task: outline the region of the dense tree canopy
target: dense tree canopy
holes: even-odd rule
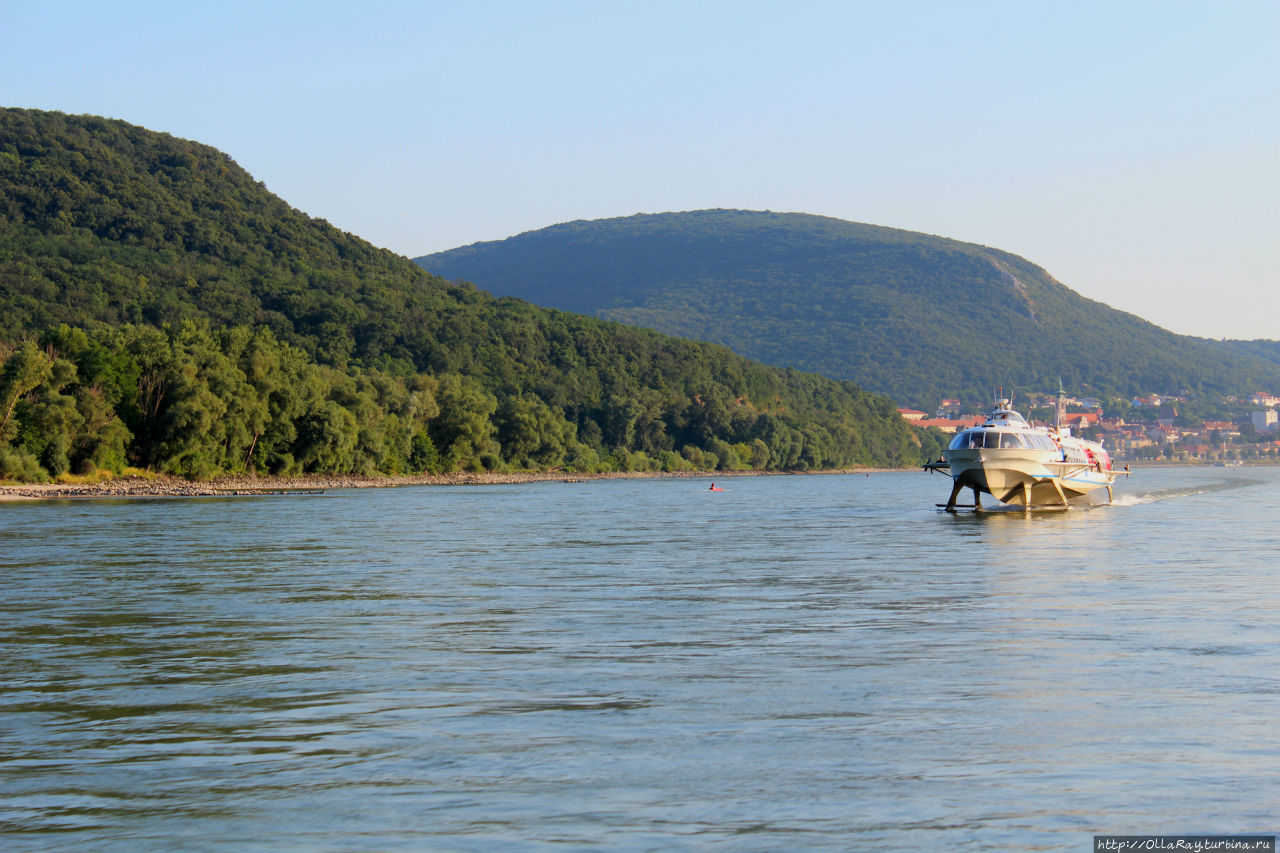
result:
[[[34,478],[95,467],[116,470],[129,463],[199,478],[222,472],[406,472],[488,468],[657,469],[757,467],[799,469],[914,463],[921,448],[890,402],[853,384],[749,362],[726,349],[553,310],[447,283],[410,262],[291,209],[216,149],[106,119],[6,108],[0,118],[0,477]]]
[[[214,329],[204,320],[184,320],[178,327],[98,326],[91,330],[62,325],[12,347],[0,347],[0,478],[31,479],[96,469],[118,471],[129,464],[200,479],[222,473],[436,473],[457,470],[564,470],[816,469],[864,464],[907,464],[921,452],[887,400],[807,374],[780,375],[758,387],[772,407],[758,407],[715,378],[712,364],[693,393],[680,386],[629,386],[606,377],[599,396],[548,399],[526,388],[486,385],[482,378],[464,374],[391,374],[377,368],[338,368],[313,362],[304,351],[277,340],[269,328],[240,326]]]

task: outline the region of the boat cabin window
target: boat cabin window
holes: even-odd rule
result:
[[[1031,446],[1036,449],[1047,450],[1055,450],[1057,449],[1053,442],[1048,436],[1041,433],[1035,433],[1029,436],[1031,442]]]
[[[1000,409],[990,413],[989,418],[991,421],[1018,426],[1026,426],[1027,423],[1023,416],[1017,412],[1010,409]]]
[[[1003,433],[999,431],[977,428],[963,431],[954,438],[949,445],[949,449],[979,449],[983,448],[992,449],[1002,447],[1026,447],[1018,435],[1011,433]]]
[[[1027,433],[975,428],[960,432],[949,444],[949,449],[992,449],[996,448],[1013,449],[1031,449],[1054,450],[1055,447],[1048,436],[1038,433]]]

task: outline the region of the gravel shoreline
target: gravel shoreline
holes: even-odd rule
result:
[[[115,498],[201,497],[298,493],[318,493],[334,489],[513,484],[536,482],[558,482],[575,483],[601,479],[716,478],[789,474],[775,471],[651,472],[618,472],[602,474],[585,474],[553,471],[533,473],[457,473],[445,475],[386,476],[324,475],[285,477],[263,476],[232,476],[197,482],[164,475],[149,477],[127,477],[95,483],[65,483],[0,485],[0,501]],[[860,473],[895,469],[858,468],[854,469],[811,473]]]

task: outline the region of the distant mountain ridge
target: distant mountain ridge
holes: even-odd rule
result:
[[[564,223],[498,241],[479,243],[415,259],[423,267],[450,280],[465,280],[493,293],[718,343],[761,361],[851,380],[911,405],[930,410],[944,396],[983,402],[998,385],[1029,390],[1056,388],[1058,381],[1089,393],[1123,395],[1184,389],[1212,393],[1243,393],[1256,388],[1280,388],[1280,358],[1270,342],[1221,342],[1179,335],[1075,293],[1032,262],[1002,250],[930,235],[806,214],[731,210],[705,210]]]

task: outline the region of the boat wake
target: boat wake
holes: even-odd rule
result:
[[[993,517],[1030,514],[1057,514],[1069,509],[1073,512],[1101,510],[1116,508],[1133,507],[1237,489],[1260,484],[1263,480],[1251,479],[1229,479],[1215,482],[1143,492],[1118,494],[1110,504],[1104,500],[1075,502],[1068,508],[1058,505],[1033,506],[1030,510],[1020,505],[997,503],[985,505],[977,513],[965,512],[960,514]]]
[[[1117,507],[1136,506],[1218,492],[1227,491],[1259,484],[1262,480],[1246,479],[1234,479],[1196,485],[1192,487],[1184,487],[1118,495],[1111,505]]]

